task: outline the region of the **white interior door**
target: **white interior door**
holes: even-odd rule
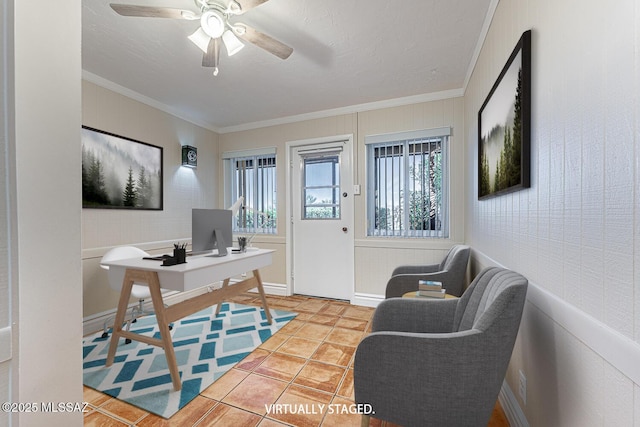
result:
[[[340,299],[351,299],[354,291],[354,260],[352,170],[351,163],[351,139],[325,143],[292,147],[290,183],[291,194],[292,250],[291,249],[293,293]]]

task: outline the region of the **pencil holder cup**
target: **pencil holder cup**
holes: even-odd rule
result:
[[[238,237],[238,242],[241,253],[246,251],[246,237]]]
[[[186,249],[182,248],[175,248],[173,252],[173,256],[175,259],[177,264],[186,263]]]

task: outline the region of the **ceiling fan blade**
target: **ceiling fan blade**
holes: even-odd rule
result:
[[[111,8],[117,13],[123,16],[144,17],[168,18],[179,19],[197,19],[197,17],[193,11],[161,7],[115,4],[110,4]]]
[[[244,28],[245,32],[235,32],[237,36],[248,42],[252,43],[261,48],[284,60],[288,58],[294,50],[292,48],[275,39],[244,24],[239,24]]]
[[[220,47],[220,39],[211,39],[208,46],[207,52],[203,55],[202,66],[205,67],[218,67],[219,63]]]
[[[235,0],[241,7],[241,9],[243,13],[262,4],[267,2],[269,0]]]

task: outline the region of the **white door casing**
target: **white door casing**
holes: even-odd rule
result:
[[[287,177],[287,212],[289,217],[287,223],[287,285],[289,293],[293,293],[348,300],[354,297],[354,238],[353,231],[354,215],[352,152],[353,138],[350,135],[293,142],[288,144],[287,155],[288,172]]]

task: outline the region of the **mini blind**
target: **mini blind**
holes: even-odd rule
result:
[[[242,196],[244,200],[242,207],[234,221],[234,230],[240,232],[263,233],[272,234],[276,233],[277,214],[276,199],[277,190],[276,159],[275,148],[253,150],[226,152],[222,155],[225,165],[225,201],[229,205]]]
[[[367,189],[368,223],[367,229],[370,236],[393,237],[432,237],[439,238],[448,237],[448,143],[449,127],[433,130],[381,135],[364,138],[367,145],[368,185]]]

